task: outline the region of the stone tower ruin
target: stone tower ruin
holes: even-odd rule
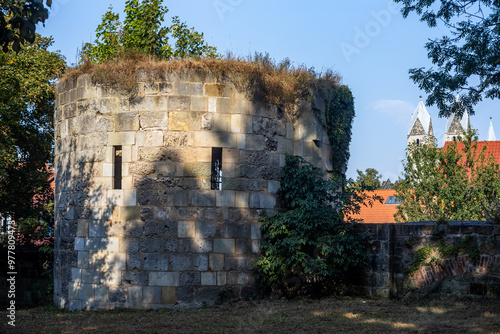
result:
[[[177,304],[192,305],[215,302],[223,292],[237,298],[251,296],[255,291],[252,265],[259,252],[260,229],[257,218],[265,211],[272,212],[278,208],[276,195],[286,154],[299,155],[324,170],[331,170],[331,149],[326,130],[309,104],[302,104],[300,115],[293,123],[276,107],[249,97],[229,82],[222,82],[211,76],[202,76],[195,70],[179,70],[160,82],[142,72],[133,95],[115,87],[93,83],[89,74],[66,79],[58,84],[56,91],[55,130],[55,198],[56,222],[55,233],[54,302],[56,306],[69,309],[128,307],[157,309]]]

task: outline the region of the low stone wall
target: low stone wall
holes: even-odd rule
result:
[[[368,253],[369,257],[369,266],[363,275],[358,276],[356,283],[362,293],[369,296],[377,296],[388,297],[392,295],[403,296],[412,291],[434,292],[444,294],[463,294],[500,296],[500,226],[487,223],[475,221],[471,222],[448,222],[444,224],[438,224],[434,222],[420,222],[400,224],[358,224],[359,233],[367,233],[369,237]],[[469,244],[477,246],[478,256],[462,253],[457,256],[434,261],[429,265],[421,265],[418,270],[410,274],[409,270],[414,262],[418,249],[427,246],[432,246],[436,250],[441,242],[448,246],[457,246],[464,238],[469,238]]]

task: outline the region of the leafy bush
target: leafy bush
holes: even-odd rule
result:
[[[122,58],[131,52],[136,52],[157,57],[159,59],[165,59],[195,57],[201,57],[216,58],[220,57],[215,47],[208,45],[204,39],[204,35],[187,26],[186,22],[181,22],[177,16],[172,18],[172,24],[168,27],[162,26],[165,14],[169,11],[166,6],[162,6],[160,0],[126,0],[125,5],[126,18],[122,24],[119,19],[119,14],[114,13],[111,6],[103,16],[101,24],[96,28],[96,39],[93,44],[89,43],[84,44],[81,54],[81,63],[88,62],[101,63],[108,60],[116,60]],[[170,37],[175,43],[169,42]]]
[[[283,213],[276,213],[269,217],[262,217],[260,221],[262,225],[261,255],[256,263],[260,285],[265,291],[290,296],[306,294],[312,296],[342,292],[347,282],[348,272],[366,264],[364,236],[356,234],[354,223],[345,222],[346,212],[360,206],[353,202],[352,192],[347,189],[346,182],[342,180],[325,179],[322,172],[300,157],[287,155],[280,188],[278,195],[287,211]]]

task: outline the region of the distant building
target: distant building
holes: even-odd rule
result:
[[[370,206],[369,205],[361,207],[360,213],[351,217],[363,223],[395,223],[394,215],[397,211],[397,206],[402,203],[396,199],[395,185],[388,179],[383,185],[381,190],[377,190],[373,192],[367,190],[366,194],[379,196],[383,198],[383,203],[377,202]],[[419,146],[430,140],[431,141],[435,140],[432,124],[432,119],[421,99],[412,115],[407,136],[407,145],[415,143]],[[461,152],[465,146],[459,141],[459,137],[471,128],[469,115],[466,109],[461,116],[453,114],[448,117],[445,130],[444,143],[444,149],[456,141],[458,151]],[[491,118],[488,133],[488,139],[485,141],[478,141],[477,152],[480,152],[485,147],[485,156],[493,155],[496,163],[500,164],[500,141],[497,141]],[[456,101],[460,103],[460,98],[457,94]]]
[[[375,201],[372,206],[369,205],[365,206],[361,206],[359,214],[353,215],[350,217],[362,223],[395,223],[394,215],[397,211],[398,205],[402,203],[396,199],[396,191],[391,189],[389,190],[383,190],[367,191],[366,194],[372,196],[370,195],[374,195],[382,197],[382,203]]]

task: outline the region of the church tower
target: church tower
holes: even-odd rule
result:
[[[421,145],[427,141],[434,140],[434,137],[431,119],[430,115],[421,99],[411,118],[410,125],[407,137],[407,145],[410,145],[412,143],[417,143],[417,145]]]
[[[488,133],[488,141],[496,141],[496,137],[493,126],[492,122],[492,118],[490,116],[490,121]]]
[[[469,115],[466,109],[460,118],[457,114],[453,114],[448,117],[445,131],[445,135],[444,142],[451,141],[457,141],[459,136],[460,136],[470,129],[470,122]],[[459,96],[457,93],[456,99],[456,103],[462,103]]]

